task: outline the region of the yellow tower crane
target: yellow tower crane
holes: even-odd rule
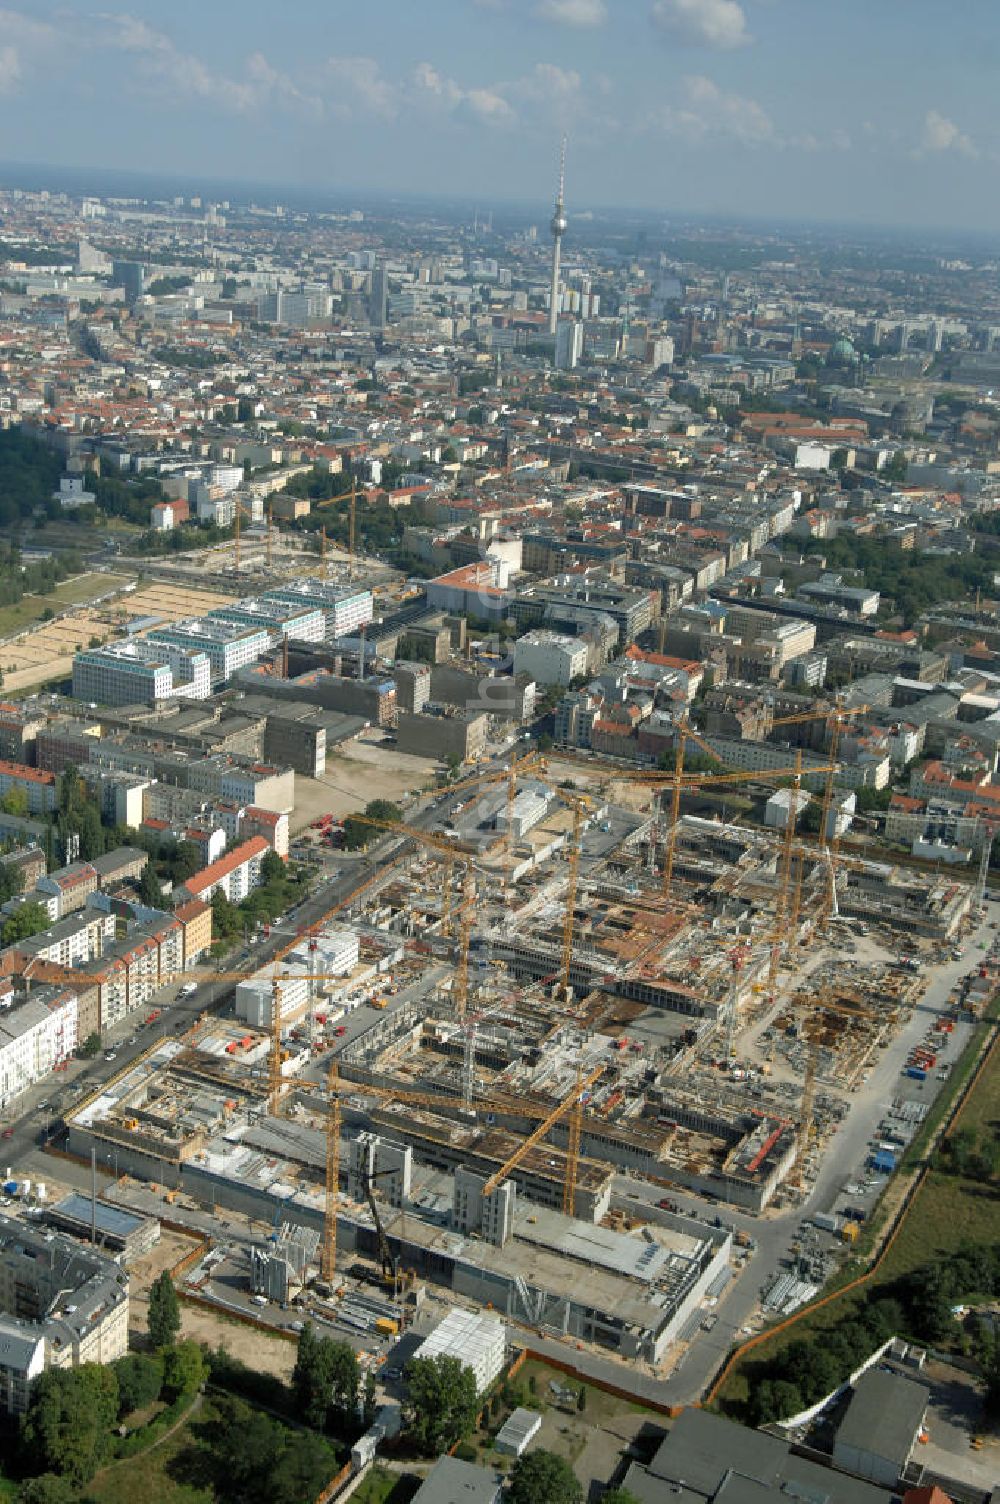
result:
[[[484,1184],[481,1195],[486,1196],[493,1194],[497,1189],[522,1162],[532,1148],[542,1141],[567,1112],[581,1104],[586,1094],[603,1073],[605,1068],[603,1064],[593,1069],[585,1076],[578,1071],[577,1081],[573,1089],[538,1125],[521,1143],[516,1151]],[[564,1184],[564,1209],[575,1204],[576,1167],[571,1164],[568,1156],[566,1178]],[[578,1155],[580,1134],[578,1128],[575,1136]],[[572,1150],[574,1132],[570,1131],[570,1145]]]
[[[327,1079],[328,1105],[325,1164],[325,1196],[321,1271],[324,1281],[332,1281],[336,1271],[337,1243],[337,1209],[339,1201],[341,1120],[339,1064],[334,1060],[330,1066]]]

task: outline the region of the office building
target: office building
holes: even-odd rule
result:
[[[141,299],[145,290],[145,268],[141,263],[115,259],[112,264],[112,284],[122,287],[126,305],[131,307]]]
[[[213,618],[190,618],[152,631],[145,641],[192,650],[200,650],[208,657],[212,684],[226,681],[241,668],[257,661],[271,646],[271,635],[265,627]]]
[[[555,365],[558,369],[574,369],[578,364],[583,354],[583,322],[563,319],[556,326]]]
[[[73,697],[81,701],[112,706],[129,705],[153,705],[172,698],[204,699],[211,694],[211,672],[209,655],[198,648],[141,638],[128,638],[76,653],[73,663]]]
[[[368,308],[370,325],[375,329],[384,329],[387,321],[388,279],[385,263],[380,261],[372,271]]]
[[[296,606],[269,598],[262,599],[248,598],[207,612],[209,620],[261,627],[282,637],[303,641],[324,641],[326,629],[325,616],[320,609],[307,606]]]
[[[286,583],[262,594],[261,602],[280,602],[295,606],[320,610],[326,616],[326,637],[330,639],[351,635],[373,619],[373,598],[370,590],[356,587],[341,587],[313,579],[305,579]]]
[[[514,655],[514,673],[529,675],[537,684],[569,686],[573,679],[587,673],[589,646],[583,639],[545,630],[529,631],[516,641]]]

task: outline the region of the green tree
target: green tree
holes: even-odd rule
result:
[[[344,847],[350,850],[362,848],[374,841],[380,839],[384,833],[383,826],[399,823],[402,818],[402,809],[396,804],[383,799],[376,799],[368,803],[363,810],[363,817],[347,816],[344,821]]]
[[[614,1488],[604,1493],[601,1497],[601,1504],[640,1504],[640,1502],[632,1492],[625,1488]]]
[[[373,1424],[377,1412],[376,1391],[376,1382],[373,1370],[369,1368],[366,1374],[363,1388],[362,1405],[362,1415],[364,1426],[368,1428]]]
[[[1000,1338],[994,1337],[984,1356],[983,1367],[984,1410],[993,1420],[1000,1415]]]
[[[213,913],[212,929],[214,937],[218,939],[229,939],[238,933],[240,928],[240,917],[238,909],[232,903],[221,888],[216,888],[211,901]]]
[[[23,787],[13,785],[0,802],[0,807],[6,815],[22,818],[27,817],[29,808],[27,792]]]
[[[357,1418],[360,1373],[356,1351],[347,1343],[326,1339],[331,1380],[333,1408],[341,1422],[349,1423]]]
[[[112,1364],[119,1386],[119,1415],[123,1416],[149,1405],[159,1397],[163,1381],[163,1365],[161,1360],[132,1352]]]
[[[163,1391],[170,1400],[186,1394],[193,1394],[205,1381],[208,1375],[208,1364],[199,1344],[191,1340],[185,1340],[172,1347],[165,1347],[163,1357]]]
[[[407,1392],[404,1407],[404,1417],[407,1430],[414,1442],[425,1455],[436,1455],[468,1436],[474,1428],[477,1414],[477,1394],[474,1372],[453,1356],[441,1355],[433,1358],[411,1360],[406,1369]]]
[[[263,884],[282,883],[286,877],[286,871],[285,864],[280,856],[274,850],[269,850],[264,856],[261,862],[261,879]]]
[[[49,927],[50,921],[47,909],[39,902],[28,902],[19,906],[5,921],[0,929],[0,943],[6,946],[40,933]]]
[[[267,1492],[262,1504],[301,1504],[304,1500],[317,1499],[336,1471],[337,1458],[333,1450],[321,1437],[309,1432],[295,1433],[285,1431],[282,1447],[270,1471]]]
[[[299,1338],[296,1361],[291,1380],[296,1412],[306,1424],[317,1430],[325,1429],[331,1408],[344,1420],[351,1421],[356,1415],[358,1399],[359,1375],[357,1356],[349,1344],[317,1335],[311,1324],[306,1324]]]
[[[78,1486],[88,1481],[109,1453],[112,1427],[118,1416],[118,1386],[116,1376],[110,1368],[95,1364],[85,1364],[73,1369],[46,1369],[32,1385],[22,1430],[22,1438],[26,1453],[40,1472],[56,1473]]]
[[[908,463],[903,450],[897,450],[881,471],[882,476],[893,483],[900,484],[904,483],[907,477]]]
[[[54,1473],[46,1473],[22,1482],[17,1494],[18,1504],[79,1504],[80,1495],[76,1485]]]
[[[101,1038],[98,1032],[93,1032],[85,1038],[85,1039],[78,1049],[78,1053],[82,1058],[91,1059],[95,1057],[100,1052],[101,1046]]]
[[[151,862],[147,862],[141,873],[139,881],[139,896],[142,903],[152,908],[164,908],[166,901],[155,868]]]
[[[583,1490],[569,1464],[564,1458],[544,1449],[539,1449],[517,1458],[511,1470],[507,1499],[508,1504],[580,1504],[583,1498]]]
[[[173,1344],[180,1330],[181,1320],[178,1298],[169,1272],[164,1270],[153,1283],[149,1293],[147,1327],[151,1343],[156,1348],[166,1348]]]
[[[310,1323],[306,1323],[298,1339],[296,1360],[291,1379],[295,1412],[305,1424],[317,1429],[324,1428],[330,1401],[330,1380],[323,1356],[323,1342]]]
[[[587,1392],[586,1387],[582,1385],[578,1393],[577,1406],[578,1413],[582,1413],[586,1410],[587,1400]]]

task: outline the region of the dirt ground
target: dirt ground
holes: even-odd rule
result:
[[[433,784],[436,763],[432,760],[399,753],[394,747],[385,747],[375,742],[360,740],[328,755],[326,776],[320,782],[297,774],[295,810],[290,818],[290,832],[295,834],[321,815],[331,813],[339,818],[357,811],[374,798],[384,798],[395,801],[411,790],[423,791]]]
[[[180,1304],[182,1324],[180,1336],[209,1344],[213,1348],[221,1347],[250,1366],[287,1379],[295,1363],[296,1343],[270,1336],[261,1329],[216,1314],[182,1298]],[[149,1254],[129,1265],[130,1285],[129,1327],[133,1346],[141,1346],[146,1339],[148,1312],[148,1294],[151,1284],[165,1269],[170,1270],[187,1254],[198,1246],[199,1239],[164,1229],[159,1241]]]
[[[149,1288],[164,1270],[171,1270],[181,1259],[199,1245],[196,1238],[163,1229],[159,1240],[147,1255],[129,1264],[128,1271],[130,1279],[129,1298],[129,1324],[131,1333],[146,1333]]]
[[[205,1343],[214,1349],[221,1347],[232,1356],[253,1368],[287,1380],[291,1375],[295,1361],[297,1348],[295,1342],[270,1336],[262,1329],[226,1318],[181,1299],[182,1327],[180,1336]]]
[[[119,581],[105,587],[114,597],[96,605],[62,608],[54,619],[28,629],[0,645],[0,665],[5,690],[14,691],[72,673],[72,656],[96,638],[103,642],[123,636],[129,622],[148,616],[157,616],[164,622],[171,622],[185,616],[201,614],[234,598],[217,592],[168,584],[151,583],[134,592],[120,593],[132,582],[128,576],[121,576]],[[98,585],[106,577],[94,576]]]

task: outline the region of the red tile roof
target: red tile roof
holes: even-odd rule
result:
[[[254,836],[189,878],[183,885],[187,891],[195,895],[204,891],[246,863],[262,856],[271,849],[264,837]]]

